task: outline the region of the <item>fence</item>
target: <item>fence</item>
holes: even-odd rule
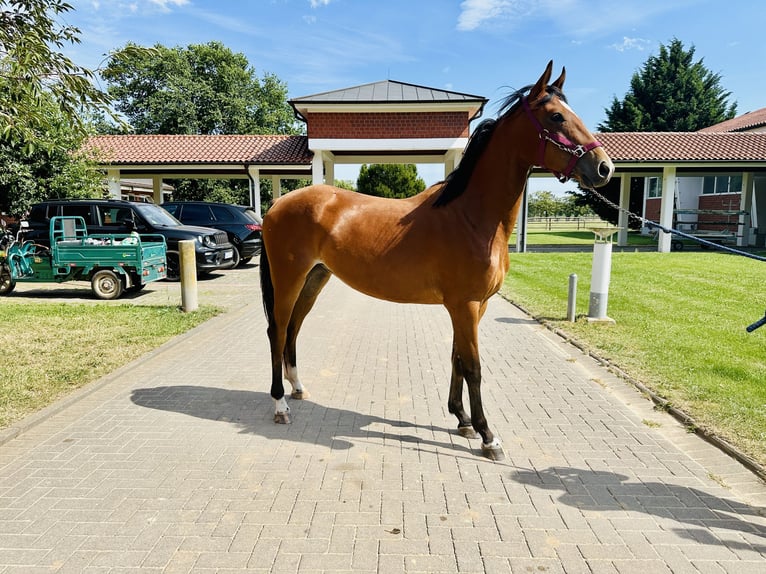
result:
[[[556,216],[552,217],[529,217],[527,221],[528,230],[533,231],[573,230],[585,230],[595,226],[604,226],[604,221],[595,216],[585,217],[579,216],[577,217]]]

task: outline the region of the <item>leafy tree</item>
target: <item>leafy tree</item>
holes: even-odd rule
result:
[[[108,85],[107,91],[114,98],[116,109],[124,115],[136,133],[148,134],[291,134],[300,132],[287,99],[287,86],[274,75],[268,73],[259,79],[243,54],[234,53],[218,41],[204,44],[170,48],[157,44],[152,49],[152,53],[138,50],[131,44],[113,53],[102,75]],[[194,179],[170,181],[175,186],[174,198],[188,200],[199,199],[244,204],[250,203],[247,180],[214,180]],[[114,130],[107,123],[100,121],[97,128],[104,134]]]
[[[75,64],[59,50],[68,44],[80,43],[78,28],[60,23],[60,18],[74,8],[63,0],[0,0],[0,141],[13,145],[21,152],[32,154],[38,149],[60,148],[67,143],[50,138],[50,117],[48,113],[51,103],[73,127],[76,133],[84,134],[88,129],[82,114],[85,109],[94,108],[109,112],[109,97],[93,85],[94,72]]]
[[[370,165],[364,164],[361,168],[357,183],[357,190],[361,193],[375,196],[391,198],[406,198],[422,192],[425,188],[425,181],[417,175],[417,167],[413,164],[374,164]]]
[[[7,140],[0,140],[0,164],[3,168],[0,172],[0,210],[22,217],[35,202],[50,198],[63,197],[99,197],[103,191],[103,175],[96,169],[95,158],[86,156],[80,149],[84,136],[75,128],[63,112],[58,108],[50,95],[43,92],[39,105],[49,120],[44,136],[56,142],[56,146],[36,147],[30,151],[22,144],[16,144]]]
[[[157,44],[151,53],[136,50],[132,43],[112,54],[102,75],[108,86],[108,93],[114,98],[116,109],[124,115],[136,133],[147,134],[206,134],[299,133],[292,110],[287,102],[287,86],[274,75],[266,74],[259,80],[243,54],[235,54],[219,42],[170,48]]]
[[[703,59],[694,62],[695,47],[685,50],[681,40],[673,39],[668,46],[660,44],[659,54],[648,58],[641,70],[632,76],[630,89],[621,102],[615,97],[610,108],[606,109],[607,120],[598,126],[599,130],[607,132],[648,131],[695,131],[734,117],[736,113],[736,103],[727,103],[731,93],[724,90],[720,84],[721,76],[710,71],[703,65]]]
[[[0,0],[0,166],[0,209],[17,216],[23,215],[33,202],[51,197],[99,194],[102,176],[95,171],[93,162],[78,151],[88,129],[88,119],[92,113],[110,114],[108,95],[92,85],[93,72],[77,65],[60,51],[66,44],[79,44],[80,29],[63,24],[59,20],[73,8],[63,0]]]

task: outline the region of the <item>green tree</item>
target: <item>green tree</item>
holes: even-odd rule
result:
[[[418,177],[416,165],[412,164],[374,164],[370,165],[364,164],[361,168],[357,183],[357,190],[361,193],[380,197],[393,198],[406,198],[422,192],[425,188],[425,183],[423,179]]]
[[[108,84],[107,91],[114,99],[116,109],[123,114],[137,134],[287,134],[300,133],[287,99],[287,86],[274,75],[268,74],[259,79],[243,54],[234,53],[218,41],[205,44],[171,48],[156,44],[151,52],[136,50],[136,45],[130,44],[112,54],[101,75]]]
[[[94,75],[92,71],[77,65],[60,51],[66,44],[79,44],[79,28],[60,23],[60,19],[74,8],[63,0],[0,0],[0,141],[12,145],[19,151],[32,155],[37,149],[61,148],[69,142],[50,138],[50,106],[57,108],[76,133],[83,134],[88,130],[83,112],[91,107],[109,112],[109,99],[107,94],[96,88],[92,82]]]
[[[630,88],[622,101],[614,97],[610,108],[606,109],[607,120],[598,126],[599,130],[606,132],[653,131],[695,131],[734,117],[736,113],[736,103],[727,103],[731,93],[724,90],[721,84],[721,76],[708,70],[701,59],[694,61],[695,47],[685,50],[681,40],[673,39],[668,46],[660,44],[659,55],[649,57],[641,69],[632,76]]]
[[[22,144],[0,139],[0,165],[4,166],[0,172],[0,209],[18,217],[24,215],[33,203],[49,198],[98,197],[103,193],[103,174],[96,169],[95,158],[85,155],[80,148],[84,137],[73,125],[48,94],[42,93],[38,106],[45,112],[48,124],[43,136],[56,142],[55,146],[36,146],[31,151]]]
[[[273,74],[266,74],[259,79],[243,54],[233,52],[218,41],[204,44],[170,48],[157,44],[148,52],[130,44],[112,54],[102,75],[108,86],[107,91],[114,99],[116,108],[127,120],[136,134],[288,134],[301,133],[287,100],[287,86]],[[195,179],[171,181],[175,188],[175,199],[220,201],[242,204],[249,204],[249,189],[247,180],[214,180]],[[105,134],[114,129],[107,123],[99,121],[99,130]]]

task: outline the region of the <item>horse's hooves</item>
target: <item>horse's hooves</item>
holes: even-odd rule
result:
[[[281,413],[275,413],[274,418],[274,422],[278,424],[290,424],[290,420],[289,413],[285,412]]]
[[[489,459],[495,461],[501,461],[505,459],[505,455],[501,445],[486,445],[482,443],[481,449],[484,456]]]
[[[478,435],[474,429],[470,426],[458,426],[457,432],[461,436],[468,439],[472,439],[477,438]]]
[[[291,397],[293,399],[300,400],[304,400],[309,398],[309,392],[304,389],[305,390],[293,391],[292,390]]]

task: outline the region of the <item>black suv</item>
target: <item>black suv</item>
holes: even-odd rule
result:
[[[33,205],[27,219],[30,226],[24,238],[42,244],[48,245],[50,218],[56,216],[79,216],[84,217],[89,234],[129,233],[136,230],[139,234],[159,234],[165,237],[167,244],[167,278],[172,281],[180,278],[178,242],[182,240],[194,240],[197,272],[202,274],[233,267],[234,248],[228,240],[226,233],[210,228],[184,225],[157,204],[108,199],[54,199]]]
[[[260,253],[262,242],[261,237],[262,221],[251,207],[223,203],[196,201],[173,201],[164,203],[162,206],[184,224],[201,225],[225,231],[235,250],[234,256],[235,266],[248,263],[252,258]]]

